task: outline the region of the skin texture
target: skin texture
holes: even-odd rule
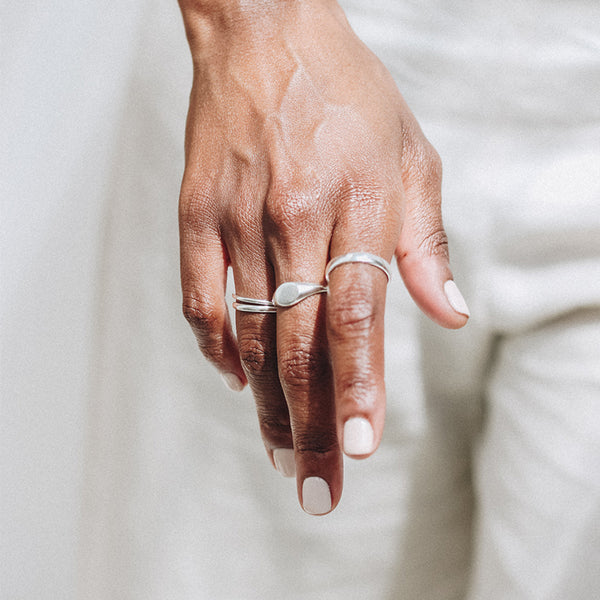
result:
[[[374,429],[375,449],[381,438],[385,408],[383,344],[386,277],[378,268],[359,264],[344,264],[332,272],[329,293],[311,297],[275,315],[236,313],[236,339],[225,302],[227,268],[232,267],[237,295],[270,300],[277,286],[289,280],[322,283],[329,258],[361,249],[390,260],[395,255],[406,286],[422,311],[446,328],[462,327],[468,318],[452,309],[442,288],[451,277],[440,208],[441,164],[438,155],[425,138],[386,69],[352,31],[337,3],[326,0],[264,2],[180,1],[195,67],[186,132],[186,164],[180,199],[181,266],[184,312],[206,357],[222,372],[249,383],[255,398],[263,441],[272,461],[275,448],[294,448],[300,503],[304,478],[318,476],[329,484],[333,510],[342,494],[343,425],[349,417],[366,417]]]

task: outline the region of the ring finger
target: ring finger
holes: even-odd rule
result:
[[[292,477],[296,474],[290,418],[284,394],[279,381],[277,364],[276,315],[271,313],[249,312],[236,310],[236,326],[240,358],[255,400],[261,435],[267,452],[275,468],[285,477]],[[229,249],[237,296],[265,301],[271,298],[275,287],[273,270],[267,261],[261,240],[241,245],[238,237],[236,241],[231,241]]]

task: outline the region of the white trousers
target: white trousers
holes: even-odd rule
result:
[[[428,325],[424,327],[428,428],[420,442],[413,477],[412,500],[407,517],[408,527],[398,581],[398,598],[455,599],[593,599],[600,588],[600,531],[597,523],[600,509],[600,368],[598,354],[600,343],[600,309],[582,309],[517,333],[474,338],[471,332],[441,334]]]

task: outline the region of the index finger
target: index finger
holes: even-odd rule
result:
[[[327,302],[327,329],[332,367],[338,434],[345,454],[357,458],[363,458],[373,453],[380,442],[385,417],[384,348],[384,319],[386,290],[389,276],[373,263],[357,262],[350,260],[334,268],[329,277],[329,294]],[[332,258],[365,248],[348,247],[346,237],[342,236],[344,240],[341,246],[332,246]],[[392,250],[380,248],[370,254],[387,259]]]

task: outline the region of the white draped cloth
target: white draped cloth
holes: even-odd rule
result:
[[[130,0],[112,4],[32,1],[2,7],[2,252],[1,256],[2,598],[185,600],[521,599],[587,600],[600,590],[600,4],[595,0],[457,0],[345,0],[348,16],[360,36],[383,59],[444,162],[444,214],[456,277],[474,316],[462,332],[446,332],[420,321],[397,275],[389,286],[386,343],[388,410],[383,447],[366,462],[347,461],[342,504],[327,518],[309,517],[299,508],[293,483],[278,476],[264,454],[250,393],[231,394],[200,356],[180,309],[176,202],[183,165],[183,132],[192,68],[176,2]]]

